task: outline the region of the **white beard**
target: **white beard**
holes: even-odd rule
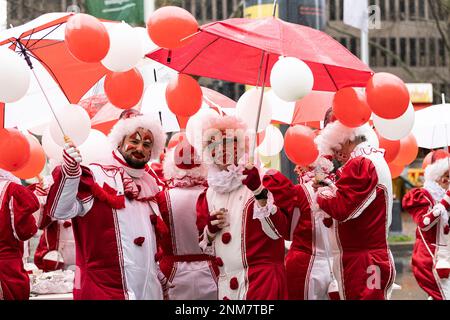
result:
[[[243,186],[242,182],[245,178],[245,175],[243,175],[244,166],[242,165],[234,166],[236,165],[230,165],[227,170],[220,170],[214,166],[210,167],[207,178],[208,186],[218,193],[229,193]]]
[[[437,182],[433,181],[425,181],[424,186],[425,189],[431,194],[433,198],[436,202],[440,202],[444,196],[445,196],[446,192]]]

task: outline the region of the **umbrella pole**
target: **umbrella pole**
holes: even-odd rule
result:
[[[269,57],[267,56],[266,62],[264,67],[264,71],[262,83],[261,87],[261,93],[259,103],[256,120],[255,131],[255,135],[254,142],[251,155],[251,159],[250,159],[252,163],[254,162],[255,154],[255,152],[257,144],[259,125],[262,108],[263,101],[264,97],[265,84],[267,76],[267,71],[268,67]],[[263,50],[262,62],[266,56],[266,52],[264,51]],[[262,66],[261,64],[260,71],[261,72],[262,70]]]
[[[31,59],[27,52],[25,47],[23,45],[20,40],[16,40],[20,48],[21,52],[24,56],[24,58],[33,74],[46,100],[55,119],[59,128],[61,131],[64,137],[64,139],[67,143],[70,142],[70,138],[66,135],[58,118],[55,112],[45,91],[36,73],[35,72]]]

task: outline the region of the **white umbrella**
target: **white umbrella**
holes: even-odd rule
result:
[[[416,121],[412,132],[416,138],[419,147],[430,149],[435,149],[449,146],[450,140],[450,104],[445,104],[435,105],[416,112]]]

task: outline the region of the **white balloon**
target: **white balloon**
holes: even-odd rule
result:
[[[53,160],[58,163],[62,162],[63,158],[63,148],[55,143],[51,136],[49,127],[46,128],[42,136],[42,146],[48,158]]]
[[[255,130],[257,121],[258,111],[261,95],[261,88],[252,88],[243,94],[237,103],[236,108],[236,116],[243,120],[247,125],[248,129]],[[258,129],[258,133],[264,131],[270,123],[272,119],[272,109],[271,105],[268,100],[264,98],[262,103]],[[268,93],[264,93],[264,97],[265,95]]]
[[[276,127],[270,124],[266,129],[265,136],[264,140],[258,148],[258,152],[262,155],[268,157],[274,156],[280,153],[284,146],[284,139],[282,134],[280,130]]]
[[[0,102],[11,103],[20,100],[27,92],[30,85],[30,70],[25,60],[12,50],[5,47],[0,47]]]
[[[106,57],[102,60],[102,64],[108,69],[115,72],[125,72],[130,70],[138,64],[143,57],[142,41],[138,33],[131,26],[126,23],[119,23],[108,29],[110,40],[110,48]]]
[[[314,77],[312,72],[308,65],[299,59],[291,57],[281,57],[275,64],[272,69],[270,78],[271,86],[277,96],[283,100],[289,102],[293,102],[301,99],[311,93],[314,85]]]
[[[56,113],[57,118],[63,129],[65,134],[73,141],[76,146],[79,146],[85,142],[89,135],[91,127],[91,124],[89,116],[85,109],[78,105],[70,104],[59,110]],[[62,147],[65,145],[64,136],[56,120],[54,118],[50,124],[50,133],[52,138],[55,143]]]
[[[153,51],[159,48],[150,38],[147,29],[143,27],[134,27],[135,32],[137,33],[140,38],[142,45],[142,49],[143,57]]]
[[[219,114],[213,110],[209,108],[202,108],[194,115],[188,120],[186,127],[186,137],[190,144],[198,150],[202,150],[203,137],[202,136],[203,131],[202,129],[205,124],[212,119],[219,116]]]
[[[415,111],[413,106],[411,102],[407,110],[403,115],[396,119],[391,120],[383,119],[373,113],[373,120],[375,127],[380,135],[385,138],[389,140],[400,140],[404,138],[410,134],[414,126],[415,120]]]
[[[100,162],[111,155],[112,149],[111,145],[106,135],[99,131],[98,130],[92,129],[87,140],[78,148],[82,157],[82,165],[88,165],[93,163]]]

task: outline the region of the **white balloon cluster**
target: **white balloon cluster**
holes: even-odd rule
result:
[[[236,108],[236,115],[244,121],[249,129],[256,129],[257,118],[258,116],[258,112],[261,96],[261,88],[252,88],[243,94],[237,103]],[[258,129],[258,133],[263,132],[267,127],[270,123],[272,119],[272,106],[268,103],[267,99],[263,99],[259,121]]]
[[[415,111],[411,102],[407,110],[403,115],[396,119],[391,120],[385,119],[373,114],[373,121],[378,133],[383,137],[389,140],[395,141],[400,140],[408,136],[411,132],[414,126],[415,120]]]
[[[0,73],[0,103],[11,103],[20,100],[27,92],[30,85],[30,70],[24,59],[19,56],[19,54],[5,47],[0,47],[0,60],[2,65]]]
[[[128,24],[123,22],[115,25],[108,29],[108,33],[110,38],[110,48],[106,57],[102,60],[102,64],[108,69],[115,72],[125,72],[132,69],[140,62],[143,57],[143,46],[140,34]]]

